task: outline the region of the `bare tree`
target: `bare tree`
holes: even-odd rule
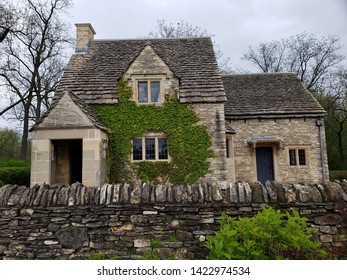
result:
[[[283,71],[296,73],[300,79],[308,89],[313,91],[322,86],[324,79],[332,68],[339,64],[344,60],[344,56],[338,53],[341,48],[340,39],[336,36],[330,36],[317,38],[317,36],[303,32],[303,33],[292,36],[287,39],[281,39],[280,41],[264,42],[260,43],[255,47],[249,47],[249,50],[243,55],[242,59],[252,62],[260,70],[264,72],[281,72]]]
[[[265,73],[272,72],[279,72],[283,71],[285,63],[284,60],[285,59],[286,43],[284,39],[279,41],[274,41],[266,43],[264,42],[259,43],[258,45],[254,47],[250,46],[248,52],[244,54],[243,59],[251,62],[255,65],[262,71]]]
[[[168,23],[164,20],[158,20],[154,31],[152,31],[147,35],[151,38],[179,38],[202,37],[215,37],[215,35],[208,33],[207,30],[197,26],[194,26],[182,20],[176,24]],[[217,61],[219,68],[221,72],[226,73],[234,72],[231,66],[231,62],[229,57],[225,57],[223,52],[219,48],[215,41],[213,41],[214,48]]]
[[[20,120],[23,126],[22,139],[21,159],[25,159],[27,152],[27,142],[30,123],[38,120],[44,110],[46,110],[50,103],[50,98],[56,88],[57,84],[65,66],[64,49],[68,46],[71,41],[69,34],[67,25],[60,19],[61,14],[67,10],[71,4],[71,0],[53,0],[49,1],[37,0],[25,0],[21,9],[14,12],[21,15],[16,27],[19,31],[8,35],[1,45],[3,56],[0,62],[0,85],[10,98],[10,105],[0,111],[0,116],[8,112],[12,112],[16,119]]]
[[[12,29],[14,25],[15,21],[14,16],[9,5],[5,5],[5,3],[0,3],[0,44],[5,39]]]

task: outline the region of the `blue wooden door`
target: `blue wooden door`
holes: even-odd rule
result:
[[[256,148],[256,155],[257,175],[257,180],[263,183],[268,180],[274,180],[274,176],[273,155],[273,148],[271,147],[260,147]]]

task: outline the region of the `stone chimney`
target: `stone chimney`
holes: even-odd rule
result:
[[[86,52],[88,49],[90,43],[94,38],[94,36],[96,33],[90,23],[77,23],[79,24],[75,24],[76,28],[76,46],[75,51],[76,53],[81,52]]]

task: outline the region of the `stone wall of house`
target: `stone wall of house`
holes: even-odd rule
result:
[[[79,184],[75,184],[69,187],[36,186],[29,188],[23,186],[7,185],[0,188],[0,259],[86,259],[93,251],[109,256],[116,256],[120,259],[138,259],[146,252],[151,250],[162,258],[191,259],[204,259],[208,253],[204,243],[207,237],[214,234],[218,227],[221,213],[225,212],[232,216],[252,216],[264,206],[269,206],[286,211],[295,210],[308,219],[308,225],[314,228],[316,237],[326,246],[338,253],[340,258],[347,259],[347,203],[347,180],[337,183],[332,182],[325,185],[276,184],[268,182],[264,185],[260,184],[251,185],[247,183],[183,186],[169,185],[129,184],[105,185],[101,187],[85,187]]]
[[[161,102],[164,102],[165,95],[169,95],[172,97],[176,96],[178,91],[179,85],[179,81],[172,71],[164,61],[157,55],[152,47],[148,44],[139,55],[132,63],[129,67],[126,72],[123,76],[123,79],[128,81],[130,86],[133,90],[134,94],[133,98],[135,102],[136,98],[137,90],[136,81],[145,81],[150,80],[157,81],[161,81]]]
[[[87,50],[89,42],[94,39],[94,35],[96,34],[91,24],[87,23],[83,23],[79,24],[75,24],[76,28],[76,52],[83,52]]]
[[[224,111],[224,103],[197,103],[195,104],[191,104],[190,106],[194,112],[198,115],[200,123],[206,127],[211,139],[212,144],[210,149],[214,151],[215,156],[210,159],[210,172],[206,174],[204,179],[208,179],[214,181],[235,181],[235,178],[233,177],[234,173],[230,172],[231,164],[227,161],[226,156],[225,124]]]
[[[258,119],[236,120],[227,120],[237,133],[233,136],[234,156],[236,180],[243,180],[253,182],[257,182],[256,159],[256,150],[247,143],[247,139],[254,137],[277,137],[284,141],[280,144],[271,144],[263,143],[259,146],[273,146],[274,158],[274,170],[275,180],[279,182],[323,182],[323,176],[320,151],[321,149],[319,133],[319,129],[316,123],[317,118],[284,118],[282,119]],[[303,166],[290,166],[289,161],[289,149],[298,147],[307,149],[307,165]],[[329,179],[324,128],[322,127],[324,157],[326,178]]]
[[[32,132],[31,159],[31,185],[47,183],[52,184],[57,183],[54,174],[57,170],[55,162],[58,160],[57,155],[58,151],[56,150],[52,141],[68,141],[72,139],[78,139],[82,140],[83,153],[82,160],[82,182],[86,185],[91,186],[102,185],[105,183],[106,173],[106,148],[104,147],[107,140],[107,136],[105,132],[96,128],[77,128],[75,129],[57,129],[37,130]],[[64,177],[68,177],[69,171],[66,171]],[[66,162],[68,163],[69,156],[67,154],[67,158]]]

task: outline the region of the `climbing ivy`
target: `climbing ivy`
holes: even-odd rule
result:
[[[139,105],[129,99],[132,95],[132,90],[126,81],[122,80],[118,84],[119,103],[115,105],[94,105],[93,107],[96,113],[99,117],[110,130],[109,136],[108,153],[108,180],[111,182],[120,182],[134,178],[152,182],[168,181],[173,183],[186,184],[194,183],[208,172],[209,168],[209,163],[207,159],[213,156],[213,152],[210,150],[211,142],[205,127],[199,124],[197,115],[190,109],[188,105],[179,103],[177,98],[167,98],[162,106],[148,105]],[[169,162],[158,161],[154,162],[149,161],[131,162],[130,156],[132,149],[132,139],[143,136],[144,133],[149,131],[163,132],[167,135],[170,158]]]

